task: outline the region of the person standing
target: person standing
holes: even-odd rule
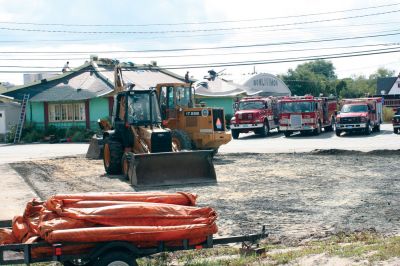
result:
[[[69,66],[69,61],[67,61],[62,70],[62,73],[64,73],[68,71],[69,70],[70,72],[71,68]]]

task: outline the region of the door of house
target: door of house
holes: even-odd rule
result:
[[[0,134],[5,134],[6,132],[6,125],[5,112],[6,111],[2,110],[0,112]]]

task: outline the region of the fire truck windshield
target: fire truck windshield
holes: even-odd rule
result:
[[[306,102],[298,101],[296,102],[283,102],[281,105],[281,109],[283,113],[289,113],[302,112],[300,113],[307,112],[312,112],[314,107],[313,102]]]
[[[264,102],[260,101],[244,101],[239,103],[239,110],[245,110],[260,109],[264,109],[265,107],[265,106]]]
[[[361,112],[368,112],[368,108],[367,105],[347,105],[347,104],[342,107],[341,112],[344,113]]]

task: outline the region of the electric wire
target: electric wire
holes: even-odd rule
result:
[[[385,49],[376,49],[345,53],[335,54],[318,55],[302,57],[283,58],[279,59],[262,60],[248,61],[225,62],[202,64],[173,65],[162,65],[153,68],[174,69],[183,69],[206,68],[236,66],[257,65],[264,64],[268,64],[285,63],[294,62],[315,60],[324,59],[332,59],[341,58],[354,57],[392,53],[396,53],[400,52],[400,48],[389,48]],[[36,71],[0,71],[0,73],[32,73]],[[35,67],[13,66],[0,66],[2,68],[33,68]],[[71,72],[87,72],[87,70],[80,70],[76,71],[72,70]],[[136,67],[125,66],[124,68],[130,68],[134,69]],[[54,72],[59,73],[59,71],[45,71],[48,72]],[[46,67],[49,68],[56,68],[54,67]],[[102,73],[102,70],[98,71]],[[108,70],[103,72],[109,72]]]
[[[160,26],[166,26],[189,25],[214,24],[231,23],[237,23],[258,21],[294,18],[313,16],[334,14],[372,9],[376,9],[384,7],[391,7],[400,5],[400,3],[391,3],[393,4],[388,4],[368,7],[339,10],[334,11],[313,13],[303,14],[297,15],[283,16],[263,18],[244,19],[238,20],[224,20],[214,21],[192,22],[170,23],[162,23],[140,24],[78,24],[56,23],[41,23],[27,22],[5,21],[0,21],[0,24],[30,25],[37,26],[54,26],[77,27],[137,27]]]
[[[295,25],[300,25],[317,23],[326,22],[338,21],[375,16],[396,13],[400,11],[400,9],[388,11],[361,15],[338,18],[326,19],[315,20],[311,21],[306,21],[291,23],[287,23],[271,25],[246,26],[242,27],[219,28],[203,29],[174,30],[143,31],[86,31],[64,30],[36,29],[20,28],[0,27],[0,30],[14,31],[33,32],[57,33],[80,34],[159,34],[180,33],[203,32],[226,31],[232,31],[253,29],[277,27]]]

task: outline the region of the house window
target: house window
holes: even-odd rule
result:
[[[58,103],[54,104],[49,104],[48,110],[49,114],[49,122],[56,122],[77,121],[85,121],[85,104],[83,103],[65,103],[61,104]]]

